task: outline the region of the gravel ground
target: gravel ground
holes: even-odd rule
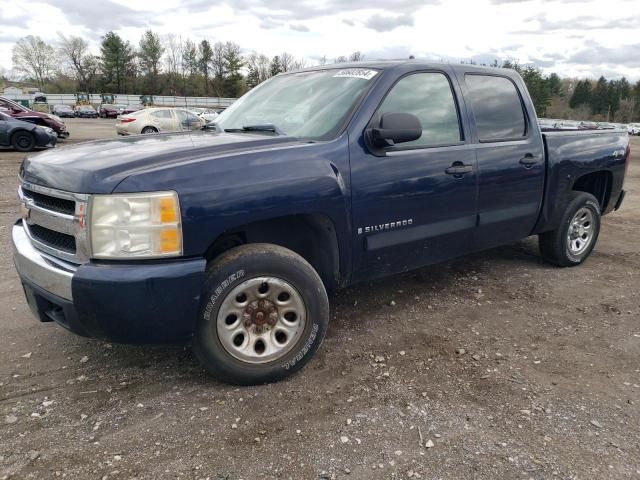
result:
[[[342,291],[331,299],[333,320],[327,337],[316,358],[301,373],[281,384],[237,389],[209,379],[186,348],[117,346],[75,336],[55,325],[35,322],[28,310],[11,260],[9,231],[19,212],[15,194],[20,154],[0,150],[0,292],[0,479],[28,478],[119,479],[355,479],[547,479],[640,478],[640,181],[640,161],[633,162],[625,185],[629,192],[623,209],[605,218],[598,246],[585,265],[572,269],[557,269],[541,262],[534,239]],[[112,120],[69,120],[70,140],[115,136]],[[637,136],[632,147],[640,151]]]

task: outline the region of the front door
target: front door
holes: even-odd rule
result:
[[[383,113],[410,113],[418,117],[422,125],[422,136],[417,140],[386,148],[382,154],[373,154],[363,142],[353,143],[350,150],[354,247],[354,280],[408,270],[459,255],[473,248],[470,238],[476,226],[476,206],[477,172],[474,146],[464,138],[460,113],[451,78],[443,71],[414,72],[401,78],[389,91],[372,119],[375,124]]]

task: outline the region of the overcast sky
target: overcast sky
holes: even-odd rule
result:
[[[16,40],[29,34],[41,36],[45,41],[55,43],[58,31],[87,38],[96,51],[101,35],[112,29],[136,46],[143,31],[149,28],[163,35],[171,33],[196,40],[235,41],[248,53],[254,50],[271,56],[286,51],[298,57],[306,57],[310,63],[324,55],[330,60],[357,50],[362,51],[367,59],[416,57],[448,62],[473,59],[479,63],[508,58],[537,65],[547,72],[555,71],[564,76],[595,77],[602,75],[640,80],[640,0],[388,0],[384,1],[356,0],[347,1],[327,0],[53,0],[42,2],[31,0],[0,0],[0,66],[11,70],[11,49]]]

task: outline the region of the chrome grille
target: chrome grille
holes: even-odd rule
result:
[[[19,198],[22,203],[22,223],[34,247],[52,256],[77,265],[87,262],[90,257],[86,218],[88,195],[62,191],[25,182],[21,183],[19,190]]]
[[[38,241],[72,254],[76,254],[76,244],[75,237],[70,235],[54,231],[36,224],[29,225],[29,230],[33,238]]]
[[[69,200],[46,195],[23,188],[22,190],[24,197],[32,201],[37,206],[57,212],[69,215],[74,215],[75,211],[75,203],[73,200]]]

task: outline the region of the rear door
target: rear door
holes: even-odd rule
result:
[[[176,120],[172,114],[172,109],[163,109],[161,110],[157,110],[150,113],[153,125],[161,132],[167,132],[176,131]]]
[[[532,231],[539,215],[544,188],[545,172],[544,150],[541,137],[534,114],[525,108],[525,97],[519,89],[525,87],[506,76],[468,72],[460,80],[464,85],[465,98],[469,107],[473,138],[476,146],[479,180],[478,203],[478,227],[475,238],[476,248],[481,249],[508,243],[527,237]]]
[[[390,87],[370,122],[372,127],[383,113],[409,113],[417,116],[422,125],[422,136],[418,140],[388,147],[382,152],[373,152],[362,142],[352,143],[350,151],[355,267],[354,278],[368,278],[411,269],[465,253],[473,246],[469,240],[475,227],[477,174],[474,145],[465,139],[461,110],[457,100],[458,93],[457,86],[446,71],[416,71],[403,76]]]

